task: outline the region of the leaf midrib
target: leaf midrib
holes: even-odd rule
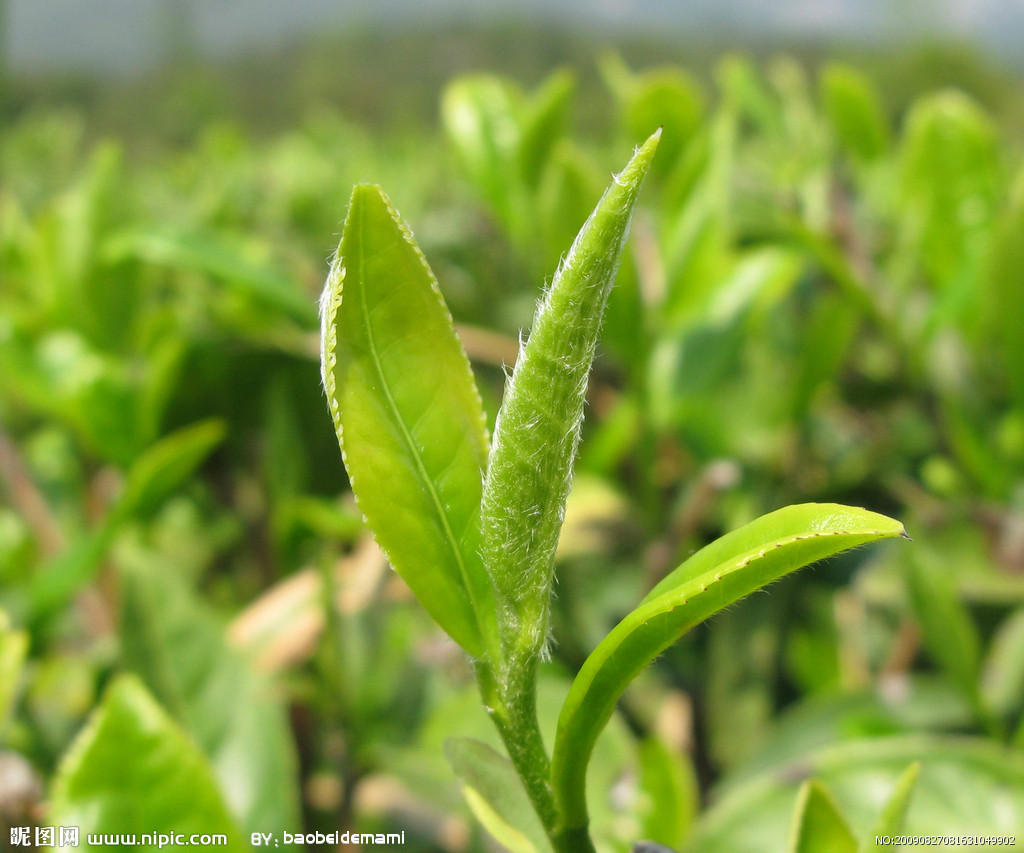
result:
[[[426,485],[428,494],[441,521],[445,536],[445,542],[458,567],[464,590],[476,623],[477,639],[482,642],[482,632],[473,602],[467,568],[460,548],[456,547],[454,533],[444,506],[414,441],[401,415],[383,368],[378,350],[367,300],[365,269],[365,214],[360,212],[358,219],[358,230],[360,250],[359,261],[360,301],[365,324],[369,352],[390,412],[394,412],[394,419],[413,459],[421,479]]]

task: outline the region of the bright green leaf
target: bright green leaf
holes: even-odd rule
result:
[[[803,566],[865,543],[905,535],[902,524],[874,512],[832,504],[805,504],[780,509],[726,535],[702,549],[657,585],[631,614],[624,618],[589,656],[575,680],[560,717],[552,764],[553,786],[569,827],[587,825],[584,781],[587,762],[597,736],[609,718],[621,694],[636,675],[685,632],[737,600]]]
[[[230,818],[210,766],[196,746],[133,676],[120,676],[109,688],[104,699],[65,757],[55,779],[47,824],[80,827],[80,851],[99,849],[85,842],[90,833],[132,834],[153,833],[196,834],[226,834],[229,848],[211,847],[207,849],[248,849],[239,831]],[[133,848],[142,851],[157,851],[156,843]]]
[[[896,835],[902,833],[911,795],[921,770],[921,764],[915,761],[904,772],[898,780],[878,819],[873,826],[873,830],[860,847],[860,853],[868,853],[877,849],[875,836]]]
[[[839,143],[857,158],[865,162],[871,161],[884,153],[888,145],[888,129],[877,94],[864,74],[853,68],[837,64],[830,64],[823,69],[820,80],[822,102]]]
[[[286,708],[274,694],[272,685],[246,662],[236,650],[226,647],[223,629],[205,607],[189,593],[179,576],[162,571],[135,569],[123,573],[121,634],[126,664],[139,675],[154,694],[195,739],[211,761],[232,812],[245,832],[271,831],[278,827],[298,825],[300,812],[297,785],[297,759]]]
[[[185,483],[223,440],[226,434],[226,424],[218,419],[210,419],[180,429],[161,439],[149,448],[134,462],[127,475],[124,489],[111,514],[122,520],[138,514],[149,514],[157,505]]]
[[[330,407],[354,493],[382,549],[434,619],[473,656],[482,655],[492,633],[494,601],[479,553],[479,512],[482,474],[488,454],[483,411],[470,368],[437,284],[411,234],[379,187],[362,185],[354,189],[340,246],[323,297],[323,374]]]
[[[857,853],[857,844],[849,827],[828,791],[818,781],[808,780],[800,789],[796,808],[789,849],[791,853]]]

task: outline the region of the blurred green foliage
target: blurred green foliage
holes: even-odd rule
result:
[[[554,655],[543,678],[556,709],[587,650],[672,567],[709,539],[783,504],[825,499],[866,506],[903,519],[915,543],[843,556],[741,603],[671,650],[629,690],[597,753],[590,781],[596,840],[607,850],[624,850],[640,836],[703,853],[803,849],[799,826],[848,825],[857,845],[898,800],[906,767],[921,764],[902,823],[906,833],[1024,833],[1024,186],[1015,84],[976,69],[959,77],[922,54],[912,86],[904,55],[880,67],[727,57],[700,75],[669,61],[653,69],[612,53],[544,80],[477,74],[453,80],[439,101],[418,88],[385,128],[378,97],[341,115],[328,98],[285,111],[290,130],[250,134],[222,111],[226,96],[196,72],[165,88],[193,117],[118,136],[109,103],[105,133],[72,109],[27,109],[29,88],[9,98],[0,149],[0,747],[30,780],[6,796],[0,823],[51,825],[95,813],[105,831],[130,832],[127,793],[111,782],[114,766],[150,788],[138,831],[198,823],[195,832],[228,831],[243,850],[251,831],[408,830],[408,850],[460,852],[489,843],[468,818],[440,743],[453,730],[493,743],[461,656],[435,630],[371,547],[348,491],[318,381],[315,301],[353,182],[386,184],[431,261],[470,353],[490,416],[540,287],[628,147],[661,123],[665,134],[612,299],[591,387],[582,458],[560,545]],[[312,59],[304,73],[329,77]]]

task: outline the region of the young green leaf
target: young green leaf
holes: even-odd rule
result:
[[[696,553],[650,591],[637,608],[622,620],[589,656],[573,683],[560,717],[552,760],[552,783],[568,833],[585,831],[587,820],[584,782],[587,763],[595,740],[612,713],[619,697],[637,674],[686,631],[741,598],[799,568],[845,550],[877,540],[906,535],[901,523],[873,512],[834,504],[803,504],[776,510],[726,535]]]
[[[110,513],[118,520],[125,520],[137,514],[150,514],[158,504],[189,480],[226,436],[226,425],[221,419],[211,418],[177,430],[156,442],[136,460],[128,471],[123,492]]]
[[[882,812],[874,825],[871,833],[860,846],[860,853],[867,853],[877,849],[875,842],[876,836],[895,835],[901,832],[911,796],[921,769],[921,762],[914,762],[903,773],[897,781],[895,788],[884,806]]]
[[[503,645],[514,645],[523,659],[535,657],[546,642],[554,557],[582,421],[587,378],[594,355],[601,318],[628,233],[632,212],[641,184],[658,143],[660,131],[650,137],[614,181],[582,229],[540,304],[528,342],[522,348],[500,410],[483,490],[482,517],[484,560],[500,599],[500,617]]]
[[[522,134],[519,144],[518,157],[522,179],[529,185],[535,187],[540,184],[553,150],[563,131],[568,111],[568,104],[574,89],[575,81],[572,73],[563,69],[552,73],[530,98],[523,111]]]
[[[54,824],[80,826],[83,837],[88,833],[202,833],[225,834],[233,845],[242,835],[230,818],[210,766],[193,741],[170,719],[134,676],[121,676],[111,685],[101,705],[65,757],[56,777],[48,819]],[[155,844],[141,849],[156,850]]]
[[[857,853],[857,844],[847,823],[827,789],[817,781],[809,780],[800,788],[790,842],[790,853]]]
[[[825,110],[839,143],[862,162],[872,161],[884,153],[889,143],[887,125],[877,93],[865,75],[853,68],[838,64],[829,64],[822,72],[820,80],[820,95]]]
[[[276,827],[296,825],[300,815],[296,752],[285,705],[274,693],[273,686],[236,651],[225,644],[223,629],[210,610],[191,593],[181,575],[146,566],[122,570],[121,607],[121,636],[125,662],[144,682],[158,700],[189,733],[208,757],[229,798],[230,809],[244,832],[269,831]]]
[[[377,186],[361,185],[354,188],[342,238],[322,299],[322,367],[324,383],[352,489],[382,549],[433,618],[474,657],[483,655],[493,634],[494,605],[485,570],[479,556],[479,513],[482,473],[487,459],[487,437],[482,407],[468,361],[434,277],[410,233],[383,192]]]
[[[904,227],[919,234],[923,265],[935,282],[952,286],[985,244],[992,227],[996,201],[1006,180],[997,145],[997,135],[992,120],[976,102],[958,91],[944,91],[922,98],[916,102],[907,116],[901,155]]]
[[[519,158],[522,135],[521,118],[523,93],[506,80],[489,74],[466,75],[447,86],[442,99],[442,118],[446,131],[470,178],[498,220],[518,243],[524,236],[523,227],[528,220],[527,199],[521,177]]]
[[[450,762],[463,783],[463,793],[474,814],[493,836],[512,853],[552,853],[552,848],[542,825],[511,763],[504,757],[482,742],[468,738],[457,738],[445,741],[445,750]]]

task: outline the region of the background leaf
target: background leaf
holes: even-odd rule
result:
[[[870,828],[878,818],[879,804],[885,802],[911,762],[921,762],[921,769],[901,832],[905,834],[976,834],[980,829],[989,834],[1020,834],[1024,802],[1024,761],[1019,751],[979,739],[913,735],[882,738],[862,738],[817,749],[739,780],[716,791],[686,848],[687,853],[762,853],[766,850],[784,849],[791,828],[788,814],[798,786],[808,777],[816,778],[831,791],[850,824]]]
[[[188,592],[179,576],[140,568],[123,572],[121,636],[125,661],[202,747],[219,779],[227,803],[245,833],[276,831],[299,823],[299,792],[295,782],[297,762],[288,715],[269,680],[252,669],[239,653],[225,645],[223,628],[201,602]]]
[[[896,835],[902,832],[914,787],[920,774],[921,766],[919,762],[915,762],[907,768],[897,781],[893,791],[883,808],[873,827],[871,834],[866,839],[859,849],[864,853],[878,849],[874,837],[888,835]]]
[[[236,849],[249,849],[230,818],[209,764],[193,743],[167,715],[134,677],[121,676],[110,686],[102,702],[67,755],[55,779],[48,821],[56,825],[80,827],[80,850],[100,849],[86,843],[88,833],[137,834],[145,833],[224,834]],[[135,847],[147,851],[158,850],[157,844]]]
[[[550,843],[517,774],[509,761],[484,743],[466,738],[457,738],[446,742],[445,751],[455,771],[463,782],[463,792],[474,814],[496,839],[513,853],[552,853]]]
[[[830,853],[857,853],[857,845],[850,829],[828,791],[820,783],[809,779],[800,789],[795,812],[792,838],[789,848],[790,853],[821,853],[826,850]]]
[[[6,613],[0,608],[0,742],[2,742],[8,719],[21,686],[21,679],[29,643],[29,636],[27,632],[14,629],[11,625]]]

